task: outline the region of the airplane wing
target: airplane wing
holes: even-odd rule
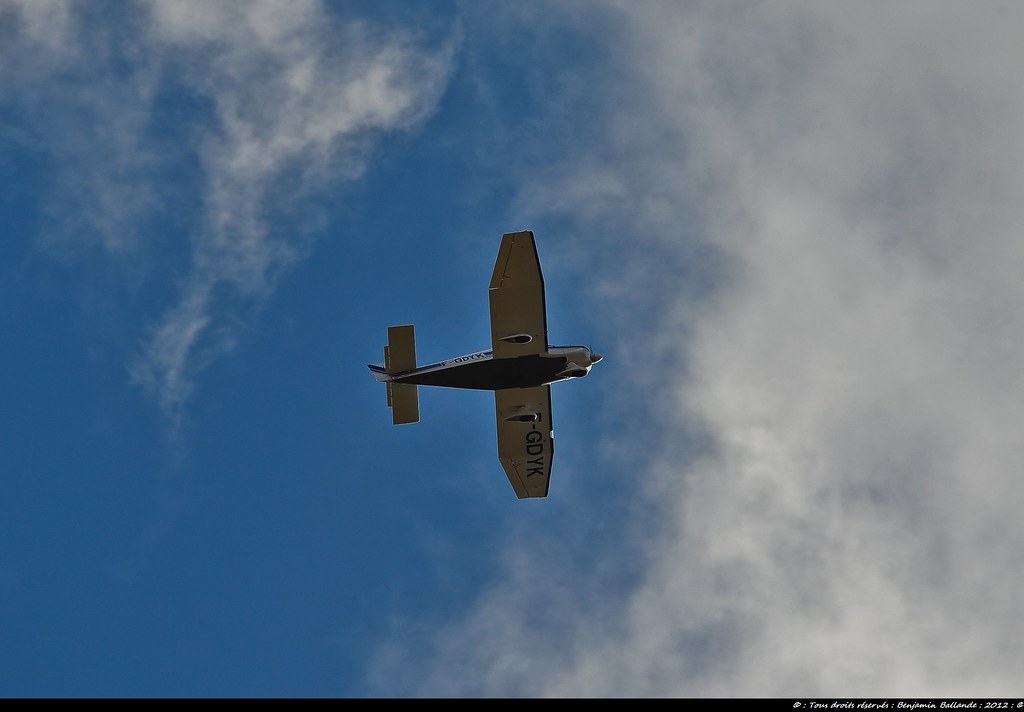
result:
[[[497,359],[544,353],[548,348],[545,304],[544,285],[533,233],[529,231],[504,234],[490,284],[489,293],[493,357]]]
[[[553,429],[551,417],[550,386],[542,386],[532,388],[495,390],[497,420],[497,438],[499,459],[518,498],[538,498],[547,497],[553,456]]]

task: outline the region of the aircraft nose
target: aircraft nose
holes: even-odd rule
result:
[[[603,356],[599,354],[595,353],[591,353],[590,358],[592,364],[601,361],[603,358]]]

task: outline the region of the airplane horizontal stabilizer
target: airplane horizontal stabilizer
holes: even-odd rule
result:
[[[376,379],[386,381],[387,393],[387,403],[392,410],[394,424],[402,424],[415,423],[419,421],[418,387],[413,384],[397,383],[392,380],[392,375],[414,370],[416,366],[415,331],[413,325],[388,327],[388,344],[384,347],[385,363],[384,368],[370,366]]]
[[[416,369],[416,358],[415,333],[413,325],[388,327],[388,345],[385,349],[385,369],[390,374],[399,373]]]
[[[387,384],[389,400],[389,404],[392,408],[393,416],[393,425],[415,423],[419,421],[418,385],[389,382]]]

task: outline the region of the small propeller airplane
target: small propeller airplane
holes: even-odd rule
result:
[[[416,362],[414,326],[389,326],[384,365],[368,365],[375,378],[387,386],[387,403],[392,409],[394,425],[419,422],[418,385],[495,391],[498,457],[518,499],[544,497],[548,494],[553,455],[553,430],[551,418],[550,383],[586,376],[602,356],[583,346],[552,346],[548,345],[544,285],[533,232],[504,233],[489,287],[492,348],[418,367]]]

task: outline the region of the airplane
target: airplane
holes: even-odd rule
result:
[[[491,348],[423,366],[416,366],[414,325],[388,327],[388,343],[384,348],[384,365],[368,365],[376,380],[384,382],[395,425],[419,422],[419,385],[495,391],[498,458],[518,499],[547,497],[553,456],[550,385],[556,382],[585,376],[603,357],[584,346],[552,346],[548,343],[544,284],[533,231],[504,233],[489,286]]]

